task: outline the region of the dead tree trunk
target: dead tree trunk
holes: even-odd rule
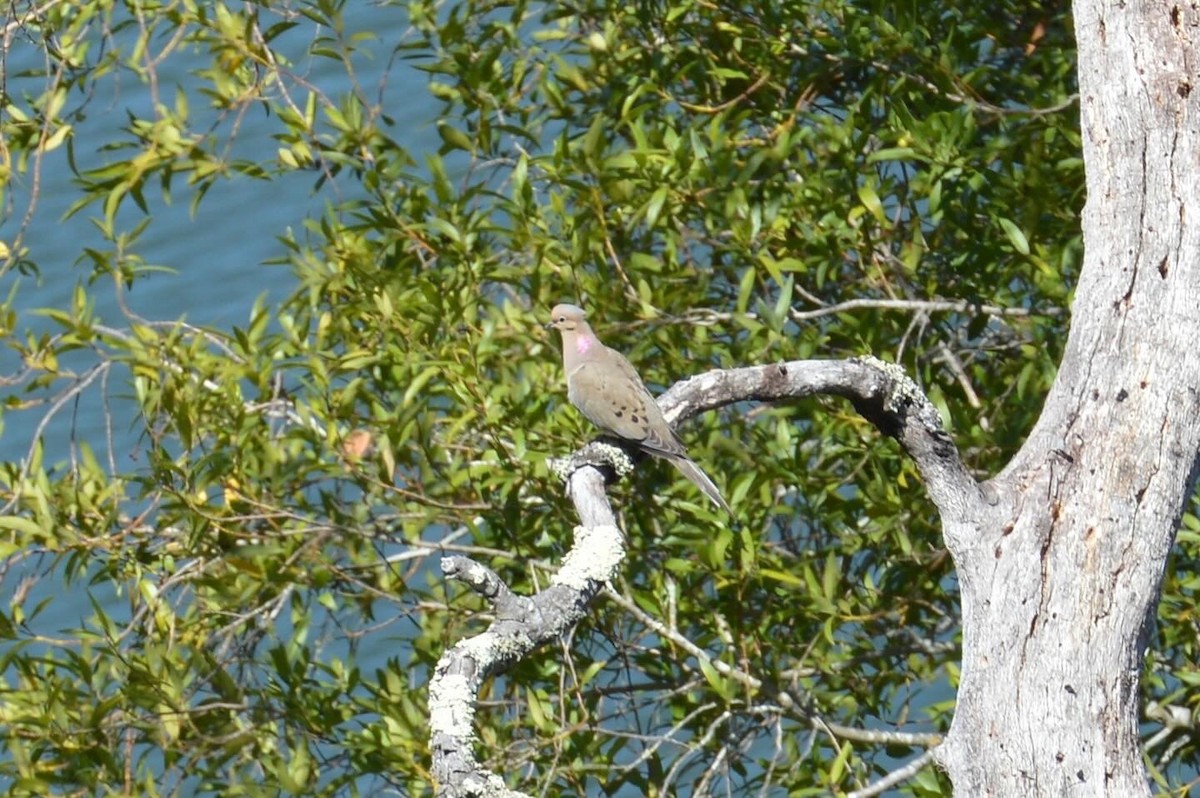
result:
[[[940,515],[959,578],[963,617],[963,659],[956,714],[950,732],[934,752],[961,796],[1150,796],[1139,741],[1139,678],[1149,625],[1182,509],[1194,490],[1200,436],[1200,92],[1192,92],[1200,59],[1200,4],[1076,0],[1082,126],[1088,195],[1083,221],[1085,253],[1065,355],[1040,419],[1023,448],[1001,474],[980,486],[969,476],[932,406],[900,369],[869,359],[842,363],[803,361],[702,375],[679,389],[691,402],[687,414],[741,400],[771,401],[825,392],[845,396],[885,433],[895,437],[917,464]],[[511,794],[470,757],[470,722],[477,681],[461,679],[491,672],[492,662],[462,657],[482,650],[470,641],[442,659],[433,693],[435,767],[442,795]],[[605,575],[569,580],[581,609]],[[514,625],[525,652],[538,640]]]
[[[1193,489],[1200,435],[1200,92],[1192,92],[1200,59],[1200,9],[1197,4],[1079,0],[1074,4],[1079,57],[1080,99],[1088,196],[1082,224],[1086,255],[1072,310],[1071,331],[1059,373],[1037,426],[1015,460],[985,488],[994,505],[943,510],[947,541],[955,559],[961,585],[964,630],[962,676],[953,728],[937,755],[961,796],[1149,796],[1139,745],[1139,678],[1148,628],[1180,514]]]

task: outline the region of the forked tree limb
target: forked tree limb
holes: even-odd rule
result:
[[[462,581],[492,604],[495,620],[485,632],[458,642],[440,658],[429,687],[432,767],[439,797],[515,798],[524,794],[508,789],[499,775],[490,772],[475,758],[473,726],[477,696],[484,680],[509,668],[539,646],[560,638],[582,619],[597,593],[614,577],[625,555],[624,541],[605,492],[605,467],[624,475],[633,465],[619,448],[593,442],[570,458],[550,463],[563,478],[582,523],[575,530],[575,540],[548,589],[529,597],[514,594],[496,573],[467,557],[447,557],[441,561],[445,576]],[[897,439],[917,465],[938,508],[964,521],[982,503],[989,503],[987,487],[979,485],[967,471],[934,406],[901,368],[869,356],[845,361],[809,360],[709,372],[680,382],[658,400],[668,418],[673,421],[732,404],[749,401],[775,403],[821,394],[845,397],[884,434]]]

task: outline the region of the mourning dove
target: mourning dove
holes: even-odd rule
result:
[[[712,481],[688,456],[684,447],[634,368],[624,356],[600,342],[586,320],[583,309],[570,304],[558,304],[551,312],[551,322],[546,326],[558,329],[562,335],[564,366],[567,380],[569,401],[590,421],[604,433],[634,444],[644,452],[668,460],[716,504],[732,515],[731,510]]]

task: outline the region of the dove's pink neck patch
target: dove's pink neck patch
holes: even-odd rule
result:
[[[596,340],[588,336],[578,336],[576,340],[576,347],[579,354],[585,354],[592,347]]]

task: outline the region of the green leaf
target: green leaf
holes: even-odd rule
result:
[[[732,683],[718,672],[712,662],[706,657],[701,656],[697,660],[703,675],[708,683],[719,696],[726,701],[732,700],[734,693]]]
[[[669,194],[668,186],[664,185],[656,189],[647,203],[644,208],[644,216],[647,227],[653,228],[656,224]]]
[[[443,142],[442,153],[453,150],[460,150],[470,152],[474,150],[474,144],[468,136],[456,128],[446,123],[439,122],[437,126],[437,131]]]
[[[1001,226],[1013,247],[1019,254],[1026,256],[1030,254],[1030,248],[1029,243],[1025,235],[1017,225],[1010,220],[1002,217],[998,217],[997,221]]]
[[[43,537],[46,533],[44,527],[31,519],[17,516],[0,516],[0,529],[8,529],[13,530],[34,539]],[[18,546],[12,545],[14,551]]]
[[[859,199],[863,206],[867,209],[880,225],[886,226],[888,223],[880,198],[873,187],[867,183],[863,183],[857,187],[857,194]]]

